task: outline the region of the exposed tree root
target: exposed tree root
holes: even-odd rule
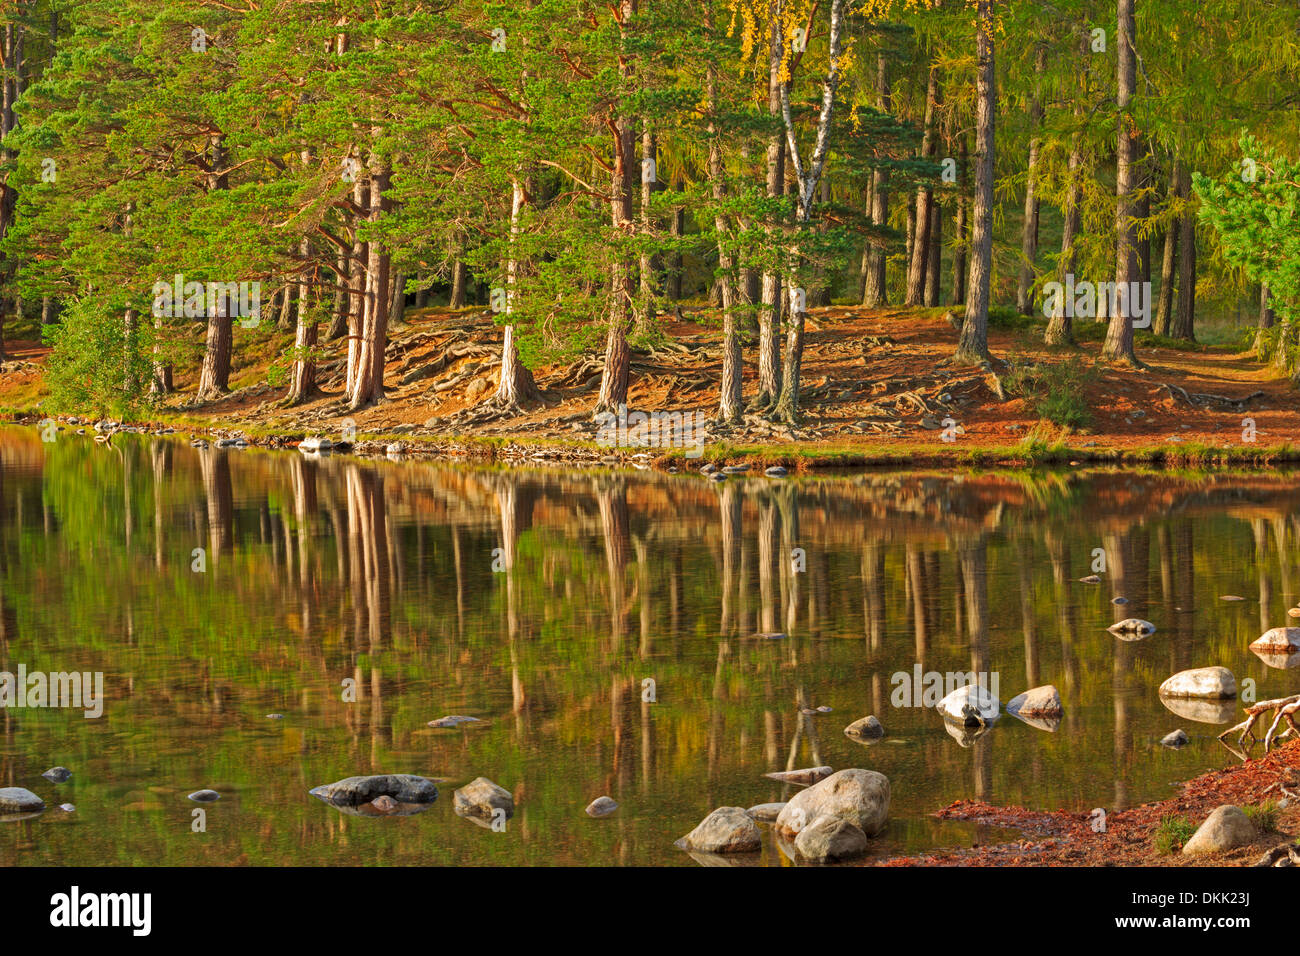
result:
[[[1300,727],[1296,723],[1295,716],[1300,710],[1300,693],[1289,697],[1262,701],[1245,708],[1245,712],[1248,716],[1246,720],[1220,734],[1217,738],[1230,748],[1242,755],[1244,759],[1249,759],[1249,752],[1258,740],[1253,733],[1253,728],[1263,714],[1273,712],[1275,716],[1264,738],[1264,748],[1266,755],[1270,750],[1276,734],[1278,738],[1294,733],[1300,736]],[[1231,747],[1223,738],[1240,731],[1236,748]],[[1277,730],[1284,720],[1289,726],[1281,735],[1277,735]],[[1244,744],[1247,737],[1251,740],[1249,745]]]

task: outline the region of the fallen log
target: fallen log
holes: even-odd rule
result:
[[[1293,733],[1300,735],[1300,726],[1296,725],[1295,716],[1300,710],[1300,693],[1289,697],[1262,701],[1245,708],[1247,719],[1220,734],[1217,738],[1226,745],[1224,738],[1238,731],[1242,732],[1237,740],[1237,747],[1248,755],[1249,751],[1258,740],[1253,734],[1253,730],[1260,717],[1267,713],[1274,713],[1275,717],[1266,734],[1264,740],[1266,755],[1270,750],[1277,730],[1284,720],[1289,726],[1280,737]],[[1251,743],[1248,747],[1244,742],[1249,735]]]

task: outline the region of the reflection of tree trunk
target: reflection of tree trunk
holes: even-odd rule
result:
[[[760,607],[760,617],[759,626],[761,631],[771,633],[777,630],[777,609],[774,589],[775,581],[780,579],[780,569],[775,565],[779,558],[779,520],[774,502],[770,496],[764,496],[760,501],[758,546]]]
[[[355,622],[358,640],[364,635],[368,638],[370,651],[379,648],[389,623],[389,580],[390,571],[383,480],[379,473],[350,464],[346,473],[349,535],[349,542],[352,553],[352,573]]]
[[[1293,584],[1293,572],[1291,554],[1287,546],[1287,536],[1285,519],[1276,516],[1272,521],[1272,528],[1278,553],[1280,566],[1280,577],[1282,585],[1283,596],[1288,608],[1295,606],[1295,596]]]
[[[598,486],[597,496],[605,547],[608,573],[611,622],[611,652],[617,653],[621,647],[626,628],[626,615],[625,574],[628,561],[629,538],[629,515],[626,494],[626,484],[619,478]]]
[[[964,541],[960,544],[959,559],[963,573],[970,656],[970,670],[988,682],[988,612],[987,589],[987,540],[981,536],[978,540]],[[978,799],[992,799],[992,733],[978,738],[972,745],[973,788]]]
[[[233,494],[229,458],[226,452],[209,448],[198,451],[206,503],[210,554],[212,558],[233,549]]]
[[[1071,557],[1068,539],[1062,532],[1050,527],[1044,535],[1053,575],[1054,601],[1057,613],[1057,624],[1061,649],[1061,666],[1063,681],[1069,690],[1077,686],[1076,643],[1076,613],[1069,591]],[[1067,719],[1071,730],[1077,729],[1075,709],[1067,709]]]
[[[1268,530],[1263,519],[1253,519],[1251,523],[1254,542],[1254,558],[1258,580],[1260,625],[1261,633],[1271,628],[1271,611],[1272,595],[1271,580],[1268,570]]]
[[[1191,667],[1195,620],[1195,598],[1194,537],[1192,522],[1184,518],[1174,527],[1174,553],[1176,557],[1175,651],[1174,672]]]
[[[719,497],[722,556],[722,585],[720,633],[725,637],[731,632],[733,594],[736,589],[735,572],[740,552],[742,533],[742,502],[737,485],[726,481],[720,489]]]
[[[1111,589],[1112,598],[1127,597],[1129,583],[1127,574],[1129,539],[1127,532],[1119,533],[1108,531],[1103,536],[1103,546],[1105,551]],[[1112,604],[1114,622],[1120,621],[1131,616],[1126,605]]]
[[[465,610],[465,579],[462,556],[460,530],[458,526],[452,525],[451,530],[456,586],[458,640],[464,640]]]
[[[885,606],[884,583],[885,575],[884,552],[875,544],[864,544],[862,559],[862,579],[865,627],[868,653],[874,655],[882,649],[885,623]]]
[[[915,652],[917,661],[924,664],[928,645],[928,636],[925,603],[926,588],[923,556],[913,544],[906,547],[906,566],[908,579],[910,583],[911,603],[915,641]]]
[[[1039,685],[1039,668],[1035,611],[1036,604],[1033,591],[1033,581],[1030,569],[1033,565],[1032,543],[1026,538],[1019,536],[1016,540],[1017,562],[1025,659],[1026,681],[1031,688]]]
[[[172,471],[172,443],[164,441],[154,441],[149,445],[154,479],[154,520],[155,566],[160,572],[164,565],[164,534],[165,520],[162,491],[164,485],[170,478]]]

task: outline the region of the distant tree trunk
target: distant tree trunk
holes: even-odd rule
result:
[[[1261,284],[1260,305],[1258,321],[1259,332],[1256,337],[1255,344],[1255,354],[1262,361],[1265,357],[1265,351],[1262,332],[1273,327],[1276,322],[1276,316],[1271,304],[1271,298],[1268,284]]]
[[[656,169],[653,179],[648,174],[647,167],[654,169],[658,163],[657,141],[655,133],[647,129],[642,133],[642,163],[640,197],[641,205],[640,225],[648,237],[658,230],[658,224],[652,214],[652,196],[659,188]],[[659,291],[661,265],[657,257],[648,254],[641,255],[639,265],[639,307],[637,311],[637,325],[643,330],[648,330],[655,316],[655,298]]]
[[[931,201],[931,218],[929,252],[929,261],[926,272],[926,281],[925,304],[928,308],[940,305],[942,252],[942,228],[943,210],[941,204],[936,200]]]
[[[390,254],[378,240],[369,243],[366,271],[364,316],[356,364],[356,381],[348,403],[349,411],[355,411],[383,400],[383,377],[388,323]],[[389,201],[381,195],[389,186],[391,171],[386,163],[373,160],[370,170],[369,219],[372,224],[378,224],[389,209]]]
[[[332,341],[344,335],[347,329],[346,322],[350,295],[347,289],[348,273],[348,256],[340,250],[335,262],[335,291],[332,307],[331,322],[326,334],[326,339]]]
[[[279,305],[277,321],[277,330],[285,331],[294,327],[294,320],[295,306],[298,296],[298,284],[294,282],[288,282],[275,297]]]
[[[1156,335],[1168,336],[1172,327],[1175,298],[1176,267],[1179,242],[1180,220],[1177,216],[1169,220],[1164,237],[1160,293],[1153,329]],[[1175,204],[1179,198],[1180,176],[1178,163],[1175,162],[1169,189],[1169,201]]]
[[[994,39],[993,0],[977,0],[976,184],[973,200],[973,234],[965,316],[954,360],[961,364],[978,364],[988,360],[987,330],[992,268],[992,238],[994,154],[995,144],[996,84]]]
[[[682,274],[683,260],[681,251],[675,251],[670,255],[668,272],[666,280],[666,294],[671,301],[681,301],[683,280]],[[670,235],[675,239],[682,237],[685,231],[685,207],[679,205],[674,208],[670,226]],[[682,192],[684,188],[682,180],[678,179],[674,186],[676,192]]]
[[[715,215],[714,226],[719,238],[719,272],[724,320],[723,351],[720,391],[719,418],[726,423],[740,420],[742,412],[741,348],[736,318],[734,313],[731,280],[732,261],[725,247],[725,238],[730,230],[728,217],[718,211]],[[706,72],[709,146],[708,159],[708,171],[714,200],[720,207],[727,194],[718,116],[718,81],[716,65],[710,60]],[[705,11],[706,27],[709,34],[713,34],[713,16],[710,8]]]
[[[42,313],[41,324],[44,326],[54,325],[57,321],[57,307],[55,301],[52,296],[47,295],[42,297]]]
[[[159,396],[171,394],[174,390],[174,376],[172,364],[161,360],[162,348],[163,315],[159,314],[154,317],[155,340],[153,347],[153,369],[150,390],[150,394]]]
[[[1117,145],[1117,207],[1115,225],[1117,247],[1115,281],[1117,288],[1116,302],[1120,306],[1110,318],[1102,354],[1105,359],[1141,367],[1133,348],[1133,310],[1129,293],[1137,277],[1137,238],[1134,216],[1133,194],[1136,190],[1139,137],[1135,119],[1128,111],[1136,84],[1136,66],[1134,0],[1117,0],[1118,33],[1117,83],[1118,140]]]
[[[541,400],[531,372],[521,361],[515,341],[513,324],[507,324],[504,328],[501,362],[501,371],[497,391],[489,402],[505,414],[521,412],[523,403]],[[514,311],[519,277],[522,266],[518,258],[517,239],[521,229],[522,212],[528,196],[528,186],[517,176],[512,182],[509,252],[506,265],[506,297],[505,310],[508,318]]]
[[[369,243],[360,240],[360,221],[355,229],[349,272],[349,282],[350,290],[347,317],[347,329],[348,343],[346,365],[346,394],[350,397],[354,392],[359,372],[358,362],[366,309],[366,290],[368,282]],[[368,210],[370,185],[364,176],[358,174],[353,191],[353,202],[358,210]]]
[[[1036,48],[1034,90],[1029,110],[1029,121],[1032,132],[1028,153],[1027,176],[1022,233],[1021,263],[1017,292],[1017,311],[1028,317],[1033,314],[1035,306],[1033,288],[1036,278],[1036,260],[1038,245],[1040,206],[1037,191],[1037,183],[1039,172],[1040,134],[1045,115],[1040,86],[1042,76],[1046,68],[1047,46],[1041,42]]]
[[[233,333],[232,322],[227,298],[223,293],[208,303],[208,321],[204,356],[196,395],[197,401],[208,401],[218,398],[229,390],[229,376],[231,368]],[[207,177],[207,192],[227,189],[228,184],[225,151],[221,136],[215,134],[208,139],[210,171]]]
[[[595,412],[615,412],[627,402],[630,371],[630,351],[627,340],[632,305],[635,293],[632,262],[618,256],[611,267],[610,284],[610,305],[604,365]],[[629,163],[633,161],[635,146],[635,131],[632,119],[628,115],[613,115],[612,130],[615,138],[614,161],[608,201],[611,223],[616,233],[625,228],[632,218],[632,181]],[[621,0],[620,34],[628,30],[636,9],[635,0]],[[619,72],[622,79],[632,82],[631,60],[620,60]],[[617,114],[621,103],[615,102],[610,108]]]
[[[1179,256],[1178,297],[1177,309],[1170,333],[1174,338],[1195,342],[1194,328],[1197,270],[1196,215],[1194,207],[1189,205],[1182,219],[1179,229],[1180,252]],[[1190,171],[1185,165],[1180,168],[1180,192],[1189,204],[1195,203],[1191,193]]]
[[[763,409],[775,404],[781,392],[782,378],[780,347],[780,326],[782,283],[778,273],[768,267],[762,277],[761,306],[759,310],[759,365],[758,388],[754,403],[755,407]],[[768,50],[768,113],[773,126],[766,148],[766,195],[770,200],[783,195],[785,174],[785,137],[778,124],[781,108],[780,101],[783,61],[783,0],[769,0],[769,21],[771,25]],[[768,224],[768,233],[773,243],[777,241],[777,227]]]
[[[930,238],[932,219],[933,191],[928,186],[918,189],[913,217],[914,229],[913,241],[909,247],[906,305],[918,306],[924,304],[926,281],[926,272],[930,257]],[[938,65],[931,65],[927,86],[922,158],[933,159],[937,149],[936,114],[940,98]]]
[[[865,307],[878,307],[888,303],[886,284],[886,253],[883,245],[872,242],[865,251],[864,284],[862,303]],[[869,210],[873,226],[882,227],[888,225],[889,209],[889,184],[890,170],[883,168],[877,168],[873,171],[871,185],[871,206]],[[877,55],[876,86],[877,107],[882,113],[889,114],[892,108],[891,88],[889,80],[887,59],[883,53]]]
[[[294,360],[291,369],[289,390],[285,400],[285,405],[297,405],[307,401],[318,393],[315,377],[316,367],[313,353],[318,341],[318,322],[309,298],[308,286],[305,280],[300,286],[299,305],[295,330]],[[319,293],[309,297],[319,299]]]
[[[1081,226],[1082,180],[1084,162],[1082,133],[1077,131],[1072,135],[1070,153],[1067,162],[1067,191],[1063,214],[1063,228],[1061,250],[1056,278],[1064,285],[1077,269],[1078,253],[1076,245]],[[1072,304],[1063,303],[1050,317],[1045,334],[1045,343],[1050,346],[1073,346]],[[1090,33],[1085,23],[1077,29],[1077,52],[1078,62],[1085,64],[1082,92],[1086,94],[1088,87],[1088,71],[1086,66],[1090,52]],[[1076,102],[1074,113],[1076,124],[1080,124],[1084,115],[1082,103]]]
[[[817,266],[812,287],[808,293],[808,305],[816,307],[829,307],[832,303],[831,279],[823,268]],[[820,197],[823,204],[829,204],[832,198],[832,194],[829,176],[823,176],[820,186]],[[828,226],[824,223],[819,225],[819,231],[824,232]]]
[[[392,279],[391,286],[392,291],[390,305],[390,313],[389,328],[399,328],[405,326],[406,275],[398,272]]]
[[[968,190],[968,146],[966,133],[961,133],[958,159],[959,191],[956,201],[955,228],[955,240],[952,271],[953,285],[950,303],[954,305],[964,305],[966,297],[966,285],[968,277],[968,207],[969,203]]]
[[[449,309],[463,309],[466,304],[466,294],[468,274],[468,269],[466,263],[458,257],[452,264],[452,279],[449,303]]]

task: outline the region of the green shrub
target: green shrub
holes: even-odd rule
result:
[[[1268,833],[1277,832],[1279,810],[1277,800],[1267,800],[1257,805],[1241,807],[1246,815],[1261,833]]]
[[[1191,837],[1196,832],[1196,827],[1185,817],[1174,815],[1164,816],[1155,832],[1153,840],[1155,848],[1161,855],[1168,855],[1177,852]]]

